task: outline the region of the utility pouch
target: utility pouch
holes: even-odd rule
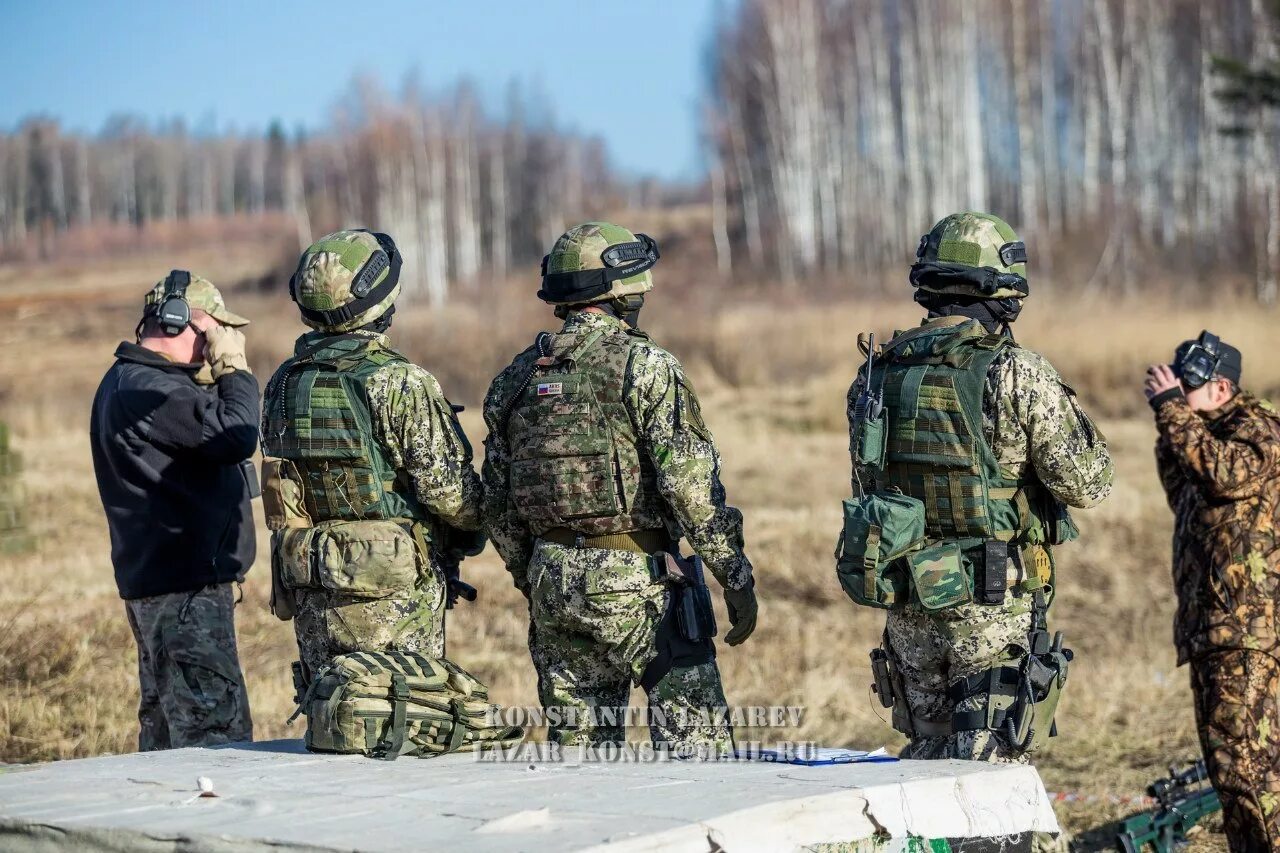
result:
[[[870,652],[871,664],[873,676],[873,689],[882,707],[889,708],[893,707],[895,703],[893,684],[888,654],[881,648],[875,648]]]
[[[1010,552],[1008,543],[997,540],[990,540],[985,543],[982,568],[983,582],[979,594],[979,602],[986,605],[997,605],[1003,603],[1008,586],[1008,563]]]
[[[1048,522],[1049,529],[1048,545],[1061,545],[1077,539],[1079,535],[1079,530],[1071,516],[1067,505],[1055,497],[1050,498],[1050,510]]]
[[[269,607],[272,614],[282,621],[291,621],[296,614],[292,592],[285,584],[283,575],[282,556],[277,540],[283,535],[282,531],[276,531],[272,533],[271,562],[271,589],[269,603]]]
[[[262,494],[256,468],[252,460],[243,460],[239,465],[241,472],[246,484],[248,495],[251,500],[261,497]]]
[[[419,576],[420,561],[424,559],[412,533],[399,523],[386,520],[324,522],[312,528],[280,530],[278,541],[282,583],[285,588],[318,588],[364,598],[382,598],[412,589]]]
[[[716,637],[717,627],[709,589],[706,584],[701,558],[696,556],[687,559],[665,552],[661,552],[653,556],[654,563],[661,563],[660,569],[670,581],[678,628],[682,637],[691,642],[699,642]]]
[[[964,562],[959,544],[952,541],[945,541],[916,552],[908,557],[916,598],[924,609],[934,612],[972,601],[970,580],[964,568]]]
[[[262,496],[267,528],[274,531],[290,528],[312,527],[312,521],[305,508],[301,485],[301,479],[293,462],[285,459],[265,458],[262,465]]]
[[[879,470],[883,469],[885,460],[887,444],[886,439],[887,419],[883,412],[876,417],[864,415],[858,426],[855,448],[858,462],[863,466]]]
[[[835,551],[838,579],[848,596],[858,604],[885,609],[901,608],[907,604],[910,596],[910,573],[899,558],[920,547],[925,537],[925,506],[920,500],[890,490],[847,499],[843,503],[844,524]]]

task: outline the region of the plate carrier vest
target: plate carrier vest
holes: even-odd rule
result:
[[[632,351],[648,336],[636,330],[587,328],[549,336],[550,342],[533,366],[524,385],[509,402],[505,430],[511,452],[510,484],[512,500],[519,514],[536,536],[554,528],[565,528],[587,536],[601,536],[664,528],[664,505],[657,488],[656,470],[639,448],[635,427],[623,401]]]
[[[365,384],[374,373],[389,363],[407,361],[404,356],[364,335],[341,335],[327,338],[284,363],[272,377],[265,395],[264,455],[291,460],[300,476],[305,507],[313,522],[391,519],[422,520],[429,518],[405,479],[397,473],[374,434]]]

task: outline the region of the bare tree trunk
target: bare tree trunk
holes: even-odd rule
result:
[[[732,273],[732,258],[728,232],[726,190],[723,164],[718,154],[714,154],[710,169],[710,176],[712,207],[712,229],[717,261],[717,270],[723,277]]]
[[[502,278],[506,276],[511,258],[508,236],[508,198],[505,143],[503,134],[495,133],[490,136],[489,169],[489,202],[490,220],[489,227],[490,241],[489,260],[491,268],[497,277]]]
[[[982,102],[980,88],[979,41],[978,20],[985,24],[990,18],[986,15],[979,15],[980,0],[968,0],[961,4],[962,16],[962,31],[965,48],[963,77],[964,83],[964,95],[962,116],[967,177],[966,203],[972,209],[985,211],[988,207],[988,182],[982,120]]]
[[[1018,141],[1018,170],[1019,208],[1024,236],[1046,243],[1040,223],[1040,211],[1038,195],[1038,177],[1036,173],[1033,132],[1035,126],[1031,98],[1031,77],[1029,67],[1026,5],[1018,0],[1013,0],[1010,15],[1012,34],[1012,68],[1017,108],[1016,129]]]

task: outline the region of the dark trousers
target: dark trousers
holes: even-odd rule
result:
[[[234,593],[230,582],[189,593],[175,593],[126,601],[127,614],[138,648],[141,699],[139,709],[139,751],[202,746],[252,740],[252,724],[247,693],[238,658],[234,626]]]

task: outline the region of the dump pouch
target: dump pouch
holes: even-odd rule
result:
[[[276,531],[288,528],[302,528],[312,526],[312,520],[305,508],[300,477],[292,460],[265,458],[262,464],[262,495],[266,524],[269,530]]]
[[[426,555],[420,553],[414,536],[403,524],[390,521],[334,521],[303,529],[284,529],[273,536],[273,552],[278,552],[282,585],[289,589],[323,589],[357,597],[384,598],[413,588]]]
[[[959,543],[952,541],[944,541],[913,553],[908,557],[916,598],[924,609],[934,611],[949,608],[972,600],[971,581],[964,567],[964,561]]]
[[[884,491],[847,499],[843,503],[844,523],[836,548],[837,575],[844,590],[855,603],[878,608],[891,609],[906,606],[910,597],[910,571],[899,558],[920,547],[925,537],[925,506],[920,500],[897,492]]]

